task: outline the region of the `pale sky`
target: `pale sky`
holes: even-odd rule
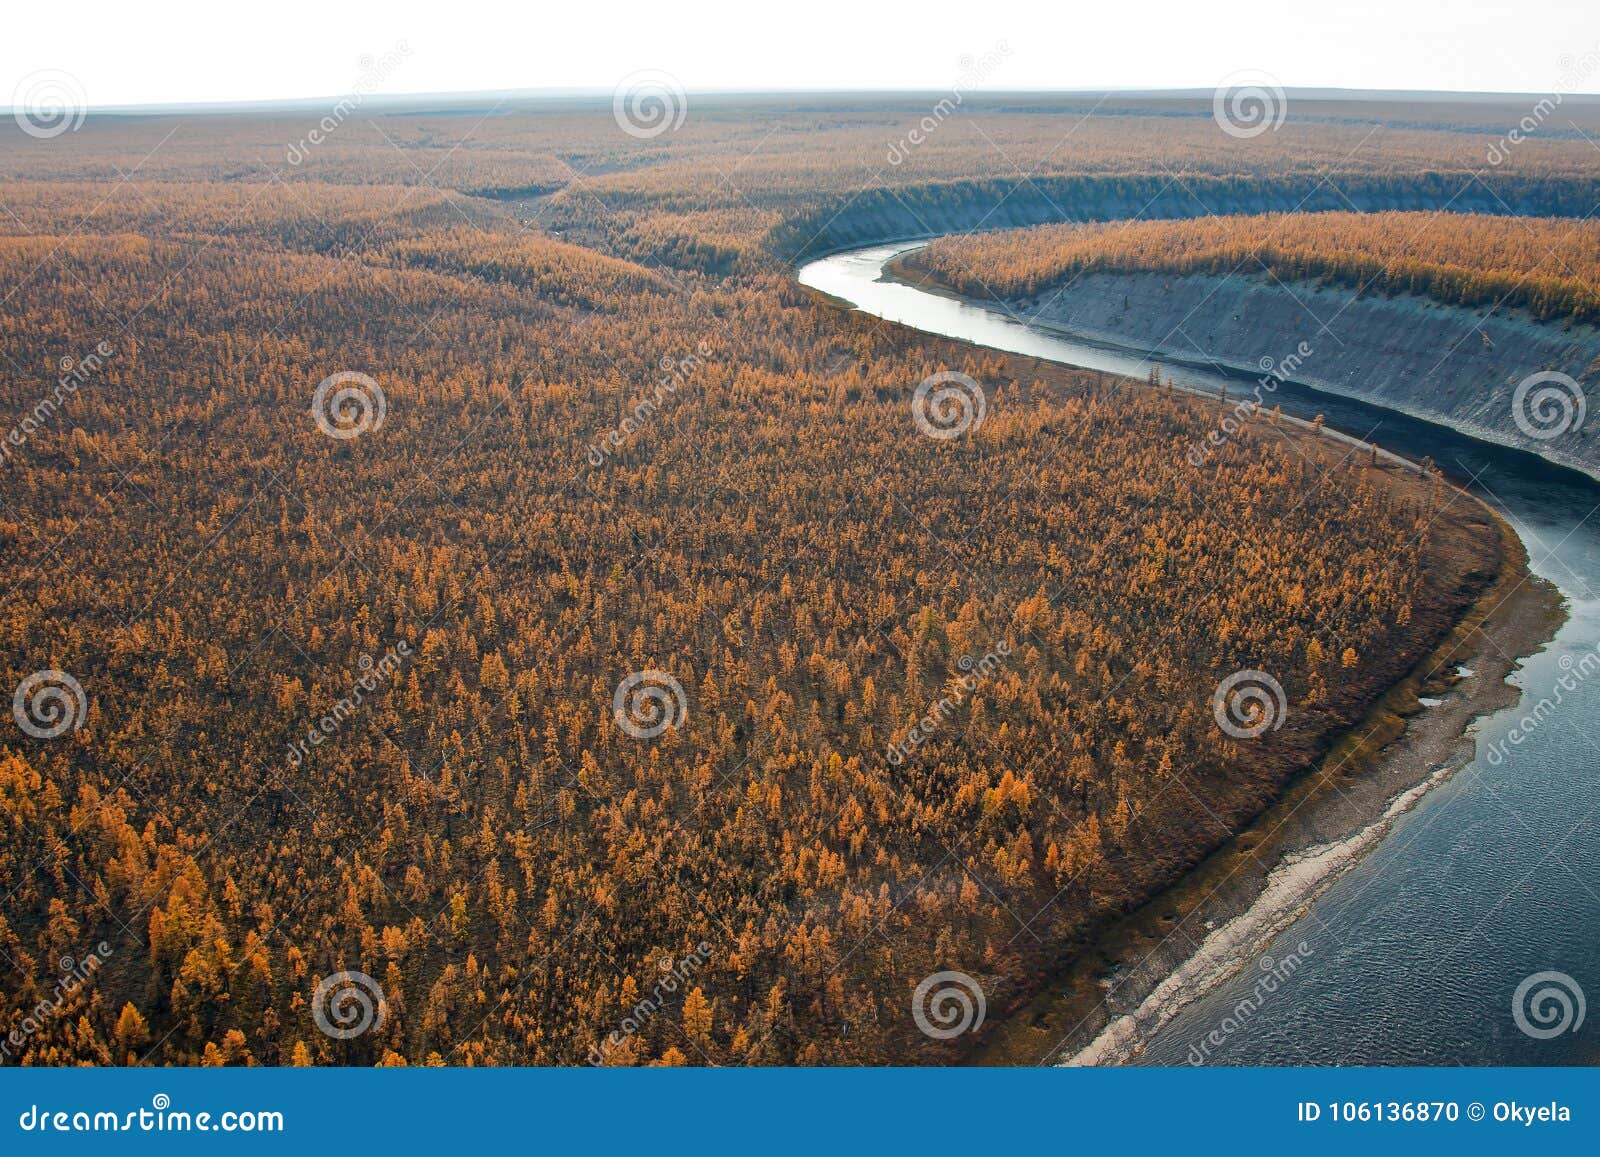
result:
[[[1204,0],[929,0],[925,2],[722,0],[618,0],[500,3],[483,0],[269,0],[87,0],[53,5],[12,0],[0,26],[0,107],[15,103],[37,73],[66,74],[90,106],[306,98],[348,93],[365,81],[374,95],[573,87],[608,90],[635,70],[663,70],[688,89],[947,88],[1003,42],[1010,50],[976,87],[1098,89],[1113,87],[1211,88],[1239,70],[1265,71],[1282,86],[1600,93],[1600,0],[1335,0],[1221,4]],[[403,45],[410,51],[374,81],[370,64]]]

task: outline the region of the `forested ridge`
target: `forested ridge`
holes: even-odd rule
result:
[[[1365,291],[1421,294],[1452,305],[1517,307],[1544,321],[1600,322],[1600,223],[1591,220],[1413,212],[1363,213],[1331,212],[1208,217],[1192,220],[1065,224],[942,239],[904,259],[907,267],[977,296],[1032,297],[1087,271],[1143,271],[1271,276],[1283,281],[1320,280]]]
[[[911,993],[931,972],[955,968],[981,981],[992,1017],[1018,1006],[1098,928],[1189,868],[1259,811],[1445,634],[1500,564],[1498,530],[1450,487],[1259,415],[1196,469],[1185,454],[1219,423],[1216,407],[1150,386],[966,349],[851,315],[796,287],[778,259],[773,232],[849,182],[899,114],[840,111],[762,121],[760,113],[709,115],[659,146],[622,139],[609,115],[385,120],[395,146],[377,147],[356,120],[297,172],[260,176],[238,142],[277,126],[200,118],[151,151],[167,127],[141,120],[0,148],[15,164],[0,194],[0,437],[13,430],[0,477],[0,686],[8,695],[41,671],[71,674],[84,700],[60,735],[0,728],[0,1064],[722,1064],[951,1062],[968,1043],[918,1031]],[[1211,699],[1220,679],[1247,668],[1273,673],[1286,695],[1281,728],[1244,740],[1218,729]],[[984,416],[956,438],[927,437],[912,409],[919,381],[961,373],[983,390]],[[351,972],[382,987],[366,1032],[328,1031],[325,984]],[[896,180],[983,171],[979,142],[952,130]],[[1182,124],[1195,165],[1239,173],[1276,163]],[[1059,117],[990,114],[1005,142],[1043,156],[1062,131]],[[1459,143],[1408,130],[1383,143],[1372,165],[1433,163]],[[1347,150],[1337,125],[1280,141],[1282,164],[1308,169]],[[678,694],[658,731],[621,696],[637,675]],[[1123,121],[1130,157],[1172,140],[1172,126]],[[1118,134],[1094,125],[1085,138],[1109,164]],[[1526,165],[1571,168],[1530,147]]]

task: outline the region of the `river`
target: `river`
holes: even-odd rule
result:
[[[1512,677],[1524,691],[1522,703],[1477,721],[1477,758],[1398,818],[1383,839],[1332,882],[1308,910],[1263,950],[1279,960],[1306,944],[1302,966],[1261,994],[1261,973],[1247,968],[1190,994],[1166,1025],[1144,1041],[1136,1063],[1375,1065],[1600,1064],[1600,1013],[1578,1026],[1578,994],[1600,997],[1600,669],[1591,665],[1600,640],[1600,485],[1528,454],[1496,447],[1384,409],[1284,382],[1276,392],[1286,414],[1326,417],[1327,425],[1411,458],[1428,457],[1506,518],[1525,542],[1532,570],[1560,588],[1569,613],[1552,642]],[[882,265],[921,242],[878,246],[826,256],[801,268],[798,280],[868,313],[927,332],[1056,362],[1145,379],[1152,363],[1145,356],[1033,329],[993,309],[881,279]],[[1161,362],[1163,376],[1183,388],[1240,393],[1238,374]],[[1527,986],[1522,1018],[1539,1036],[1519,1029],[1512,1004],[1524,980],[1549,971],[1566,975]],[[1559,1004],[1533,999],[1553,984],[1568,995],[1567,1031],[1543,1035],[1562,1021]],[[1517,726],[1542,698],[1555,705],[1529,729]]]

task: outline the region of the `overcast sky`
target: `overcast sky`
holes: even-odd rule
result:
[[[1240,70],[1265,71],[1283,86],[1600,93],[1600,0],[1334,0],[1220,4],[1194,0],[964,0],[957,2],[656,0],[516,0],[431,0],[282,0],[253,4],[232,0],[87,0],[53,5],[13,0],[0,20],[0,104],[18,103],[35,73],[66,73],[92,106],[301,98],[347,93],[364,84],[374,94],[578,87],[607,90],[636,69],[663,70],[687,88],[948,88],[1002,43],[1011,49],[982,79],[988,88],[1212,87]],[[408,48],[379,78],[371,62]]]

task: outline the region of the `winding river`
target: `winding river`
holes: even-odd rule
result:
[[[1246,968],[1174,1001],[1177,1013],[1143,1042],[1136,1063],[1182,1064],[1196,1059],[1225,1064],[1483,1064],[1600,1064],[1600,1012],[1576,1028],[1577,1005],[1569,994],[1568,1030],[1547,1036],[1525,1033],[1511,1013],[1520,984],[1536,974],[1559,971],[1592,999],[1600,997],[1600,669],[1583,660],[1600,646],[1600,485],[1528,454],[1496,447],[1384,409],[1286,383],[1277,392],[1286,414],[1325,417],[1328,425],[1415,460],[1426,456],[1504,515],[1526,544],[1532,570],[1560,588],[1569,616],[1546,649],[1526,660],[1511,680],[1524,689],[1522,703],[1477,721],[1477,758],[1398,817],[1383,839],[1339,875],[1264,951],[1280,959],[1304,941],[1308,948],[1303,965],[1259,1001],[1259,972]],[[1152,362],[1137,352],[1083,343],[1016,323],[1000,311],[881,279],[883,265],[918,242],[870,247],[824,257],[801,268],[798,280],[862,311],[930,333],[1074,366],[1146,378]],[[1235,373],[1162,363],[1162,374],[1181,387],[1212,392],[1241,382]],[[1511,730],[1564,679],[1559,704],[1512,744]],[[1538,1033],[1540,1011],[1561,1020],[1558,1006],[1528,1009],[1523,1019]],[[1221,1046],[1206,1043],[1225,1022],[1229,1027]],[[1234,1016],[1242,1001],[1253,1002],[1248,1017]]]

